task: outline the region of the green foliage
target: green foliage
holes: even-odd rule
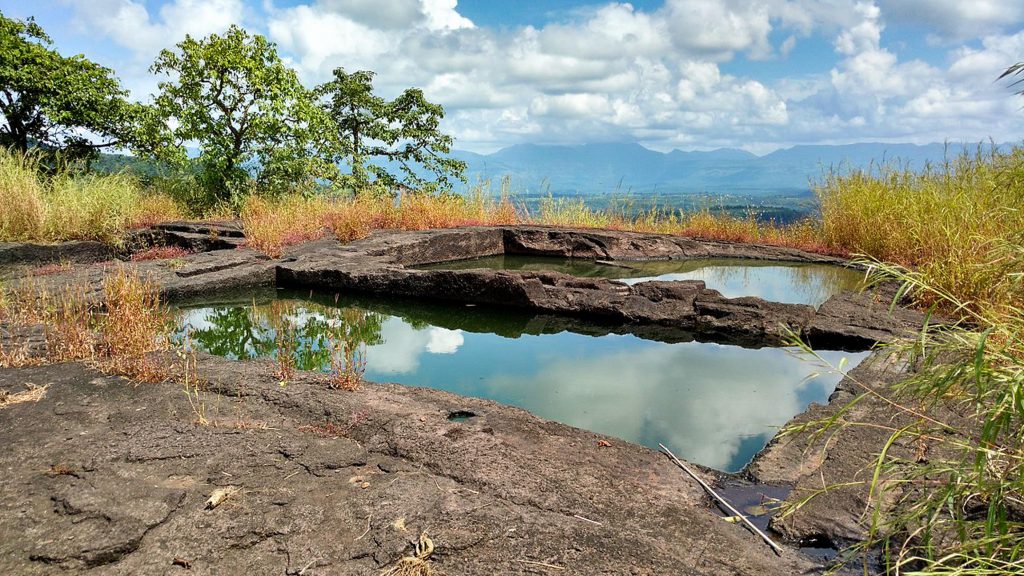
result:
[[[190,338],[200,349],[217,355],[240,359],[264,357],[279,353],[280,332],[287,331],[288,352],[294,369],[327,371],[331,366],[331,357],[337,346],[342,345],[350,349],[372,346],[383,342],[381,334],[384,316],[354,307],[339,307],[308,302],[300,305],[283,301],[275,301],[268,304],[253,303],[252,307],[233,307],[217,309],[204,318],[204,327],[188,331]]]
[[[964,323],[926,325],[916,339],[892,344],[888,350],[909,363],[908,377],[889,389],[879,389],[847,375],[864,393],[848,404],[839,414],[788,430],[813,432],[821,438],[830,437],[838,428],[863,426],[887,428],[891,433],[873,463],[869,483],[868,538],[856,546],[867,555],[883,550],[888,573],[965,575],[1024,574],[1024,454],[1024,310],[1012,305],[980,309],[929,282],[925,274],[872,260],[861,261],[876,272],[876,279],[896,279],[904,285],[899,294],[945,303],[946,308],[965,312]],[[1024,237],[999,243],[990,253],[990,266],[1011,269],[1010,279],[1019,284],[1024,277]],[[848,408],[870,396],[883,401],[901,415],[890,422],[858,422]]]
[[[0,146],[11,147],[23,152],[34,146],[59,151],[70,157],[91,157],[97,149],[119,143],[130,133],[129,127],[143,112],[143,106],[125,101],[126,93],[111,70],[97,64],[80,55],[65,57],[50,47],[52,41],[34,20],[20,21],[7,18],[0,12],[0,113],[4,117],[0,129]],[[81,135],[79,130],[86,130],[103,141],[95,142]]]
[[[350,174],[339,177],[339,186],[359,192],[371,187],[392,192],[402,187],[431,193],[450,188],[453,179],[464,180],[465,163],[447,156],[451,152],[452,137],[441,132],[438,125],[445,114],[442,107],[426,100],[421,89],[409,88],[391,102],[373,93],[372,81],[374,74],[368,71],[347,72],[341,67],[334,69],[335,79],[317,87],[313,92],[335,123],[332,155],[335,160],[350,165]],[[420,176],[422,171],[432,173],[433,181]],[[399,173],[394,175],[387,165],[397,166]]]
[[[274,45],[259,35],[252,35],[233,25],[223,36],[214,34],[200,40],[187,36],[174,51],[162,50],[151,69],[154,73],[169,75],[171,79],[160,83],[154,113],[141,121],[142,148],[163,160],[184,166],[188,164],[184,143],[197,140],[200,147],[196,173],[210,204],[228,201],[237,206],[239,198],[253,192],[272,193],[310,190],[322,178],[331,178],[334,166],[318,154],[317,136],[326,132],[326,120],[293,70],[283,64]]]
[[[1024,75],[1024,62],[1019,62],[1009,67],[1001,74],[997,80],[1001,80],[1017,76]],[[1019,95],[1024,96],[1024,88],[1018,89],[1022,82],[1024,82],[1024,78],[1019,78],[1010,84],[1011,88],[1017,89],[1016,94]]]

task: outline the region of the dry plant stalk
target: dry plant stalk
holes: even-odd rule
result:
[[[61,291],[57,300],[46,306],[43,320],[47,349],[47,356],[52,361],[92,360],[96,355],[97,342],[93,329],[95,313],[86,296],[86,288],[80,284],[67,286]],[[49,294],[44,293],[41,297],[49,300]]]
[[[215,489],[205,504],[205,509],[210,510],[214,509],[222,504],[229,499],[235,496],[241,490],[234,486],[227,486],[225,487]]]
[[[335,346],[330,357],[331,370],[330,375],[327,379],[327,385],[331,388],[349,391],[355,391],[361,386],[366,367],[365,352],[357,343],[346,341]]]
[[[294,306],[285,302],[275,301],[270,304],[270,323],[275,333],[276,358],[275,376],[283,383],[292,379],[296,368],[296,361],[295,357],[297,333],[296,329],[288,317],[289,313],[294,312]]]
[[[429,558],[434,550],[434,545],[425,531],[420,534],[419,541],[416,543],[414,555],[402,557],[395,565],[381,573],[381,576],[432,576],[435,574],[429,562]]]
[[[206,415],[206,402],[205,395],[201,389],[202,381],[198,378],[197,361],[194,349],[188,343],[187,336],[184,346],[175,352],[181,361],[180,371],[177,375],[181,380],[189,406],[196,418],[195,422],[199,425],[205,426],[211,424]]]
[[[37,402],[44,398],[49,385],[37,386],[29,384],[27,390],[12,394],[5,391],[0,392],[0,408],[5,408],[12,405],[27,402]]]
[[[167,374],[146,356],[151,352],[166,349],[167,341],[165,334],[169,316],[167,309],[161,303],[158,289],[152,282],[142,279],[135,273],[120,267],[105,278],[103,287],[106,316],[101,326],[107,370],[143,381],[161,381]]]

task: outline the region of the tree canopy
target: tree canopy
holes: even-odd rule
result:
[[[440,131],[439,125],[444,116],[443,107],[426,100],[421,89],[409,88],[391,102],[373,93],[373,71],[360,71],[349,73],[339,67],[334,70],[334,79],[317,87],[314,93],[335,124],[333,158],[350,166],[350,174],[342,176],[340,180],[344,186],[359,191],[371,185],[393,191],[401,187],[431,192],[450,187],[453,179],[462,179],[466,163],[447,156],[451,152],[452,137]],[[425,173],[430,173],[434,179],[424,178]]]
[[[198,142],[200,176],[205,188],[219,200],[229,200],[232,195],[247,192],[251,183],[260,191],[279,191],[283,185],[292,190],[335,175],[334,166],[320,152],[318,135],[329,131],[326,117],[313,101],[293,70],[283,64],[273,44],[261,35],[252,35],[233,25],[224,35],[213,34],[199,41],[187,35],[176,51],[162,50],[151,69],[153,73],[169,75],[170,79],[160,83],[154,106],[155,112],[144,124],[146,149],[162,159],[182,163],[187,159],[185,143]]]
[[[51,47],[52,41],[32,18],[25,21],[10,19],[0,13],[0,112],[4,120],[0,127],[0,145],[25,151],[32,147],[63,151],[76,156],[91,155],[98,149],[119,144],[131,132],[130,127],[140,112],[140,106],[126,101],[127,94],[112,71],[79,55],[65,57]]]
[[[52,41],[34,20],[13,20],[0,15],[0,145],[25,151],[32,147],[84,155],[105,147],[129,148],[140,156],[156,159],[155,166],[181,166],[188,182],[199,181],[186,198],[197,212],[218,202],[232,202],[249,193],[308,192],[328,188],[358,192],[371,188],[393,192],[401,187],[430,193],[449,188],[455,179],[463,179],[465,164],[449,156],[453,138],[439,130],[444,108],[426,100],[422,91],[411,87],[391,101],[373,93],[373,72],[334,70],[334,79],[311,90],[304,88],[295,71],[283,63],[274,44],[237,26],[200,39],[188,36],[173,48],[161,51],[149,71],[164,77],[150,106],[131,101],[113,71],[80,56],[65,57],[52,48]]]

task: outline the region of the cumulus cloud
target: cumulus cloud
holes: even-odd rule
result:
[[[535,374],[498,374],[488,382],[492,394],[499,397],[514,388],[518,404],[544,417],[651,446],[664,442],[687,460],[723,470],[738,470],[751,455],[740,448],[751,440],[766,442],[785,422],[805,408],[809,398],[825,399],[838,381],[838,375],[811,376],[818,370],[814,364],[793,357],[783,349],[752,350],[729,346],[694,343],[670,345],[646,342],[620,352],[606,353],[598,357],[563,357],[539,360]],[[825,353],[825,359],[835,364],[845,355],[854,367],[866,354]]]
[[[90,26],[136,54],[148,58],[154,56],[160,49],[169,47],[183,39],[186,34],[199,37],[225,30],[232,24],[242,24],[244,9],[242,0],[175,0],[162,4],[155,14],[150,13],[146,3],[132,0],[67,0]]]
[[[929,27],[934,35],[947,40],[963,41],[976,36],[995,34],[1019,28],[1024,21],[1024,4],[1017,0],[881,0],[881,7],[893,22],[904,22]]]
[[[992,79],[1024,53],[1021,27],[1024,5],[1014,0],[981,0],[971,3],[942,0],[670,0],[645,11],[623,1],[582,8],[549,23],[506,28],[479,26],[461,14],[456,0],[310,0],[279,7],[269,1],[261,7],[238,0],[172,0],[157,8],[140,0],[69,0],[86,22],[135,53],[151,56],[189,32],[200,36],[238,22],[271,37],[309,85],[325,81],[335,67],[374,70],[377,90],[391,98],[409,85],[423,88],[428,98],[446,106],[445,128],[457,138],[457,147],[485,152],[518,142],[577,143],[592,141],[638,141],[657,149],[734,146],[760,151],[797,143],[834,143],[865,140],[929,142],[948,140],[1015,139],[1024,127],[1016,100]],[[940,38],[943,44],[921,60],[894,48],[908,33]],[[824,39],[835,51],[814,54],[816,71],[774,72],[789,59],[808,61],[802,50],[819,49]]]

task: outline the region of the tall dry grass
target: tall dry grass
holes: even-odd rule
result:
[[[117,244],[127,230],[161,221],[180,218],[182,213],[177,204],[166,195],[146,190],[136,177],[125,173],[106,175],[82,174],[66,171],[44,176],[40,173],[38,163],[34,157],[0,148],[0,219],[0,241],[26,241],[49,242],[72,240],[96,240]]]
[[[1012,280],[1012,260],[1000,257],[996,250],[1009,245],[1020,245],[1024,222],[1024,148],[1016,147],[1008,151],[990,150],[961,155],[919,172],[891,163],[843,174],[829,173],[816,189],[822,212],[821,241],[830,249],[862,254],[878,260],[913,267],[933,290],[921,295],[926,303],[949,301],[933,296],[938,293],[948,293],[975,310],[1009,303],[1021,296],[1020,283]]]
[[[0,241],[34,240],[41,237],[45,218],[45,207],[42,200],[44,186],[38,177],[37,163],[33,158],[0,150],[0,226]]]
[[[360,196],[353,198],[338,198],[293,196],[276,199],[253,197],[246,202],[241,215],[248,243],[255,248],[277,257],[285,247],[320,237],[329,230],[344,242],[364,237],[374,230],[381,229],[416,230],[474,225],[512,224],[519,221],[515,208],[508,197],[493,198],[479,190],[466,196],[405,193],[395,198],[384,196]]]
[[[139,381],[158,381],[167,377],[167,370],[149,358],[149,353],[166,349],[172,320],[166,307],[162,304],[157,286],[140,276],[130,268],[119,266],[110,270],[104,280],[101,301],[89,297],[87,285],[71,284],[52,290],[43,283],[28,279],[13,288],[0,287],[0,320],[9,325],[27,327],[42,325],[45,339],[45,354],[43,359],[22,354],[21,361],[26,364],[40,362],[87,361],[107,373],[122,375]]]

